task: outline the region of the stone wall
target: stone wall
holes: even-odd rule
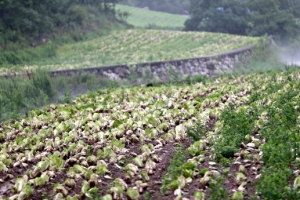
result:
[[[140,78],[146,78],[154,80],[168,80],[172,78],[184,79],[185,77],[190,76],[201,75],[211,77],[226,72],[230,72],[236,66],[247,62],[254,47],[255,46],[247,46],[242,48],[221,54],[187,59],[174,60],[154,62],[141,63],[133,65],[117,65],[109,66],[93,67],[81,69],[59,70],[51,71],[49,72],[51,76],[71,76],[80,73],[84,72],[96,74],[100,76],[105,76],[112,80],[121,80],[128,79],[133,77]]]
[[[178,80],[182,80],[189,76],[201,75],[211,77],[225,72],[229,72],[238,65],[245,63],[249,60],[251,52],[255,47],[254,45],[248,46],[221,54],[195,58],[163,61],[142,63],[131,65],[118,65],[106,66],[92,67],[80,69],[54,70],[49,72],[50,76],[54,77],[57,76],[71,76],[82,73],[92,73],[102,77],[107,77],[112,80],[135,80],[135,82],[144,82],[141,80],[155,80],[159,81]],[[1,75],[5,77],[14,76],[28,76],[30,79],[31,73],[27,72],[23,74],[16,73]]]

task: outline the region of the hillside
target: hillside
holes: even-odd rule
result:
[[[155,28],[176,29],[182,29],[184,26],[184,22],[186,21],[187,17],[179,15],[161,12],[144,9],[140,8],[122,5],[117,4],[116,6],[116,10],[119,10],[127,12],[130,14],[127,20],[128,23],[134,25],[135,27],[142,28],[150,28],[155,29]]]
[[[251,44],[257,43],[259,38],[248,37],[242,36],[225,34],[202,32],[183,32],[175,31],[153,30],[126,30],[122,31],[116,31],[106,36],[84,42],[62,45],[57,51],[57,56],[52,59],[44,59],[38,62],[34,62],[23,65],[4,67],[0,68],[1,71],[14,70],[23,70],[41,68],[52,70],[57,69],[65,69],[118,64],[146,62],[164,60],[190,58],[221,53]]]
[[[26,1],[10,0],[12,1],[1,2],[0,11],[0,68],[3,66],[23,64],[41,59],[46,59],[50,57],[54,57],[56,54],[57,47],[63,44],[72,43],[107,35],[113,30],[120,30],[130,26],[116,16],[117,12],[111,7],[106,7],[98,1],[53,1],[41,2],[37,0],[33,0],[28,3]]]
[[[300,70],[283,72],[254,74],[236,77],[225,77],[199,84],[175,86],[166,86],[146,88],[126,88],[100,91],[77,97],[73,103],[53,105],[31,111],[28,118],[6,122],[0,126],[0,198],[37,199],[80,199],[84,198],[99,199],[172,199],[183,197],[190,199],[283,199],[299,199],[300,178],[299,173],[299,119],[300,111],[299,106]]]

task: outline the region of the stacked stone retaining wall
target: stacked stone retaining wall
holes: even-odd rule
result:
[[[183,79],[188,76],[202,75],[205,76],[210,77],[227,72],[231,72],[236,66],[241,65],[245,63],[249,60],[251,53],[255,46],[256,45],[246,46],[239,49],[220,54],[193,58],[174,60],[151,62],[142,63],[127,65],[128,64],[107,66],[92,67],[79,69],[75,69],[57,70],[49,71],[50,76],[70,76],[82,73],[91,73],[100,76],[109,78],[109,79],[118,81],[119,80],[129,79],[131,77],[144,78],[146,77],[152,80],[157,80],[161,81],[168,80],[173,76],[179,79]],[[20,74],[25,76],[29,74],[28,73],[26,74]]]

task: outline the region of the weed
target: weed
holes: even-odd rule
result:
[[[229,159],[224,157],[220,157],[216,156],[218,157],[217,160],[218,158],[218,162],[221,166],[225,167],[229,167],[232,161],[232,160]]]
[[[202,176],[204,176],[204,174],[208,171],[210,170],[207,168],[203,168],[199,170],[199,174]]]
[[[168,64],[168,77],[169,75],[168,79],[169,77],[168,81],[170,82],[175,81],[180,81],[180,74],[177,72],[176,71],[172,65],[168,63],[167,66]]]
[[[66,104],[71,103],[72,99],[72,91],[70,90],[67,91],[66,89],[64,92],[63,98],[60,100],[59,99],[59,103],[61,103]]]
[[[152,195],[148,192],[145,192],[144,196],[143,196],[145,200],[153,200],[154,199]]]
[[[259,200],[259,198],[257,196],[253,195],[252,194],[249,198],[251,199],[249,200]]]
[[[196,83],[201,83],[205,84],[207,80],[207,77],[206,76],[196,75],[194,76],[188,76],[185,80],[187,83],[188,84],[190,85]]]
[[[195,125],[191,127],[188,127],[187,133],[187,137],[188,136],[194,140],[195,141],[197,141],[201,139],[201,137],[205,136],[206,135],[206,131],[207,131],[205,126],[203,125],[201,121],[197,121]]]
[[[43,192],[42,195],[43,198],[46,198],[48,196],[46,192]]]
[[[251,56],[249,60],[246,64],[242,64],[241,66],[236,66],[236,67],[233,71],[234,74],[243,74],[262,72],[274,71],[283,70],[287,68],[285,64],[281,62],[277,52],[275,48],[270,47],[267,41],[267,40],[266,36],[265,38],[261,38],[260,43],[260,44],[256,46],[256,48],[252,51]]]
[[[220,199],[224,200],[229,199],[228,196],[226,189],[224,185],[224,178],[221,176],[217,176],[219,175],[215,176],[214,177],[209,183],[209,186],[211,197],[212,200],[220,200]]]
[[[34,73],[31,79],[21,77],[17,77],[1,78],[0,81],[0,122],[5,120],[18,118],[23,115],[28,111],[37,107],[45,105],[50,100],[56,99],[56,93],[51,82],[49,77],[46,72],[39,70]]]
[[[178,176],[182,174],[182,170],[181,167],[184,163],[187,156],[188,155],[186,151],[182,149],[181,145],[175,152],[172,158],[168,167],[167,173],[163,177],[161,191],[163,193],[167,190],[170,183],[175,180]]]
[[[230,146],[226,146],[222,147],[220,152],[223,157],[226,158],[232,158],[237,151],[238,149],[236,147]]]
[[[237,149],[247,134],[252,134],[255,120],[257,118],[257,114],[255,109],[251,110],[252,109],[241,108],[238,110],[234,110],[234,107],[229,105],[229,108],[221,113],[221,118],[224,122],[224,125],[221,131],[222,136],[223,135],[222,139],[217,139],[215,142],[215,151],[217,160],[219,160],[223,157],[228,158],[233,157],[234,153],[236,153]]]

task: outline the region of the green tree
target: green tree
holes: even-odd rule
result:
[[[247,24],[247,19],[246,21],[247,13],[247,9],[243,1],[237,0],[190,0],[191,4],[190,12],[191,18],[187,20],[185,24],[186,30],[197,31],[224,32],[225,33],[239,34],[243,35],[246,34]]]
[[[73,5],[73,1],[69,0],[54,1],[52,0],[45,0],[42,2],[38,0],[2,0],[0,3],[0,25],[5,29],[9,31],[13,31],[18,32],[23,35],[29,34],[33,36],[36,36],[42,33],[51,31],[53,27],[61,21],[60,17],[59,13],[65,14],[68,9]]]
[[[238,34],[244,35],[261,36],[266,34],[273,35],[277,41],[281,41],[297,37],[299,34],[300,28],[300,24],[299,20],[300,16],[300,0],[190,0],[191,4],[190,13],[192,17],[185,22],[185,30],[198,31],[203,31],[218,32]]]
[[[86,15],[85,10],[79,5],[91,5],[99,7],[99,11],[115,15],[114,6],[120,0],[42,0],[44,1],[36,0],[0,0],[0,43],[1,47],[4,46],[6,42],[16,42],[30,38],[35,38],[44,33],[51,33],[55,27],[65,28],[72,25],[73,27],[83,22]]]
[[[293,38],[299,34],[299,28],[296,22],[296,17],[299,15],[300,5],[299,1],[291,0],[247,0],[247,6],[250,11],[248,20],[249,24],[248,34],[254,36],[260,36],[265,34],[272,35],[278,40],[284,40],[289,38]]]
[[[152,10],[164,12],[167,12],[175,14],[187,14],[186,11],[189,10],[190,4],[189,0],[121,0],[120,3],[131,6],[142,7],[147,7]]]

